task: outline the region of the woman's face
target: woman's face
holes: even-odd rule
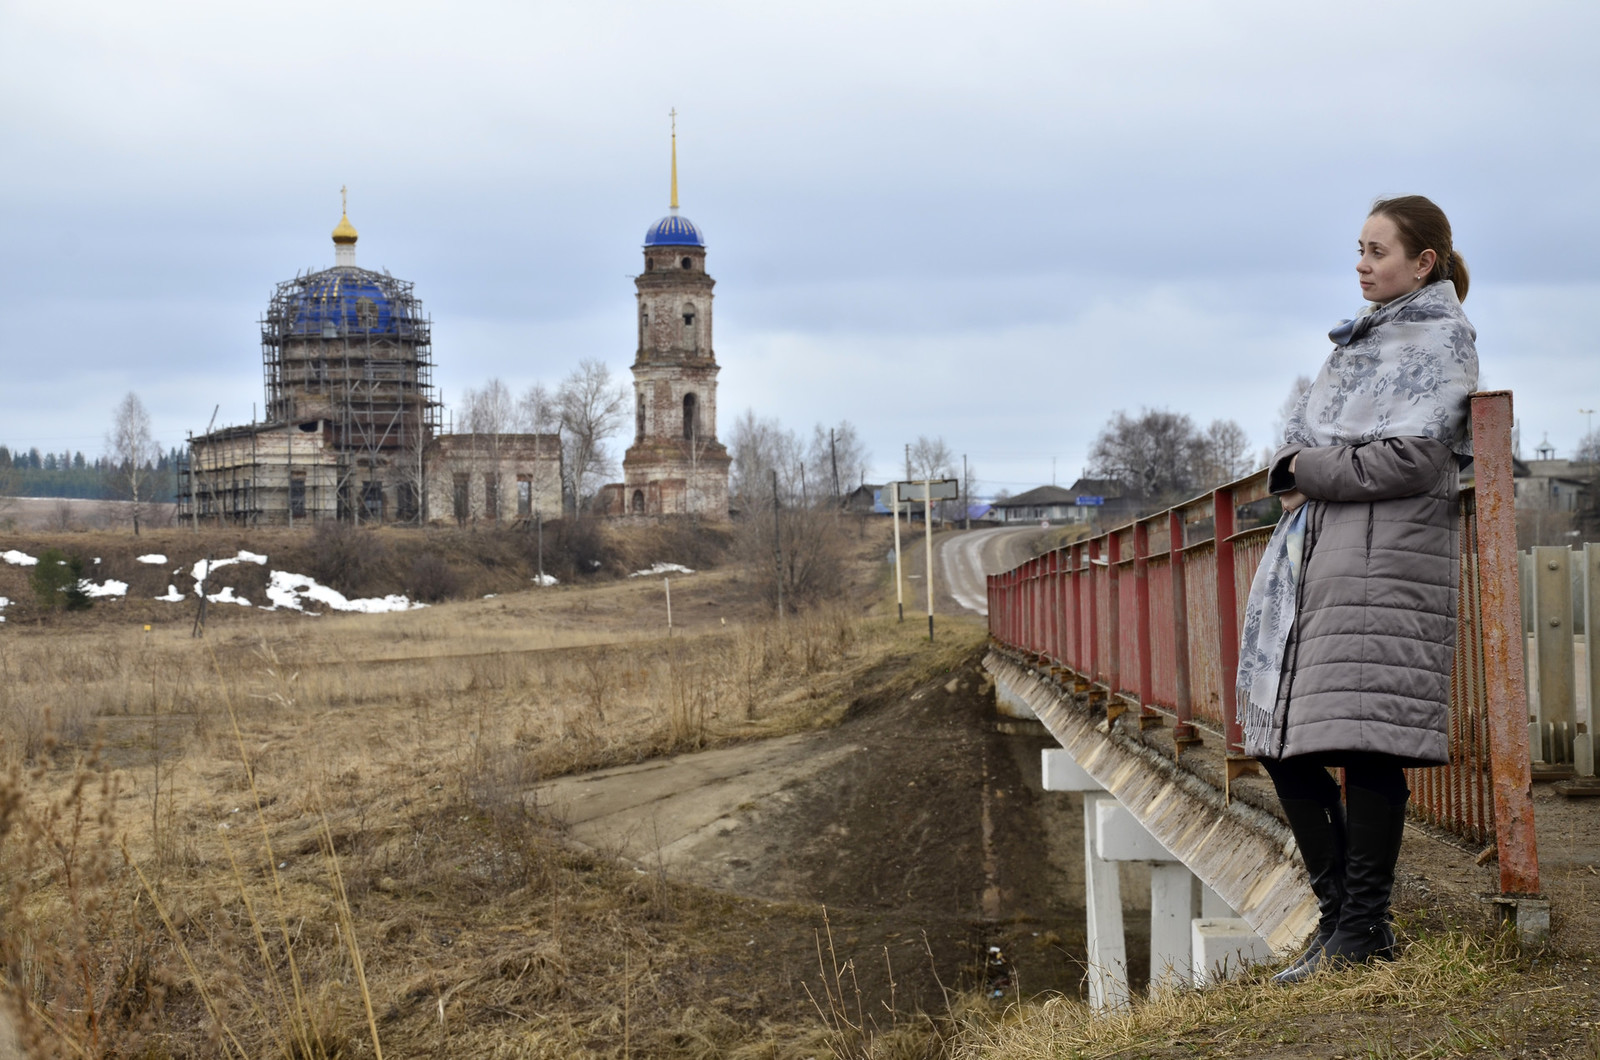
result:
[[[1386,216],[1377,213],[1367,218],[1359,237],[1357,273],[1363,297],[1372,302],[1382,304],[1417,290],[1422,287],[1437,258],[1433,250],[1425,250],[1415,257],[1407,256],[1394,221]]]

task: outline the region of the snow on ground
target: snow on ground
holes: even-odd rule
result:
[[[303,603],[308,600],[320,603],[334,610],[370,613],[381,613],[421,608],[427,605],[413,602],[403,595],[391,595],[380,598],[350,599],[335,590],[321,585],[311,578],[290,572],[272,571],[267,593],[274,609],[281,607],[296,610],[304,610]]]
[[[182,602],[186,600],[186,596],[178,591],[175,585],[169,584],[168,594],[153,599],[169,602]]]
[[[192,568],[191,575],[197,584],[197,593],[209,571],[214,571],[222,567],[242,562],[248,562],[260,565],[265,565],[267,561],[267,556],[249,552],[241,549],[236,556],[211,560],[202,559],[196,562]]]
[[[156,565],[165,564],[168,558],[162,554],[147,554],[136,557],[136,562]]]
[[[89,597],[119,597],[127,595],[128,583],[109,578],[104,584],[97,584],[87,579],[81,579],[78,584],[78,589]]]
[[[11,602],[7,597],[0,596],[0,612],[2,612]],[[5,619],[3,614],[0,614],[0,623],[4,623]]]
[[[248,600],[234,595],[234,589],[230,586],[225,586],[216,593],[207,595],[207,601],[214,603],[232,603],[247,607],[253,606]]]
[[[8,550],[0,554],[0,558],[10,565],[29,566],[36,565],[38,560],[34,557],[16,550]]]
[[[554,586],[560,583],[553,575],[544,574],[542,575],[536,575],[532,580],[534,584],[546,587]]]
[[[660,576],[668,574],[694,574],[695,571],[679,564],[656,562],[648,569],[631,573],[628,577],[653,576]]]

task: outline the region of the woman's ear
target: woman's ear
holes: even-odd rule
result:
[[[1438,260],[1438,256],[1434,250],[1426,249],[1420,253],[1417,260],[1418,264],[1417,279],[1426,278],[1433,270]]]

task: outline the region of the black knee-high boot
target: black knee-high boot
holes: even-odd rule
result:
[[[1347,846],[1344,899],[1338,925],[1323,950],[1323,963],[1332,961],[1358,963],[1394,959],[1395,941],[1389,919],[1390,903],[1406,813],[1405,798],[1394,804],[1376,792],[1352,785],[1347,791]]]
[[[1317,933],[1304,953],[1273,978],[1276,983],[1285,984],[1298,982],[1312,975],[1320,962],[1326,946],[1338,928],[1345,897],[1346,861],[1345,815],[1338,803],[1328,806],[1311,799],[1287,798],[1280,801],[1308,871],[1311,888],[1318,902],[1320,919]]]

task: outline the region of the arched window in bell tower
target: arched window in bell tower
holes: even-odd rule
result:
[[[698,349],[698,333],[695,325],[697,316],[695,305],[691,303],[685,303],[682,310],[683,332],[683,345],[691,349]]]
[[[637,395],[636,422],[636,440],[640,441],[644,440],[646,421],[646,406],[645,399],[642,393]]]
[[[683,437],[687,440],[694,440],[698,435],[697,412],[697,396],[693,393],[687,393],[683,399]]]

